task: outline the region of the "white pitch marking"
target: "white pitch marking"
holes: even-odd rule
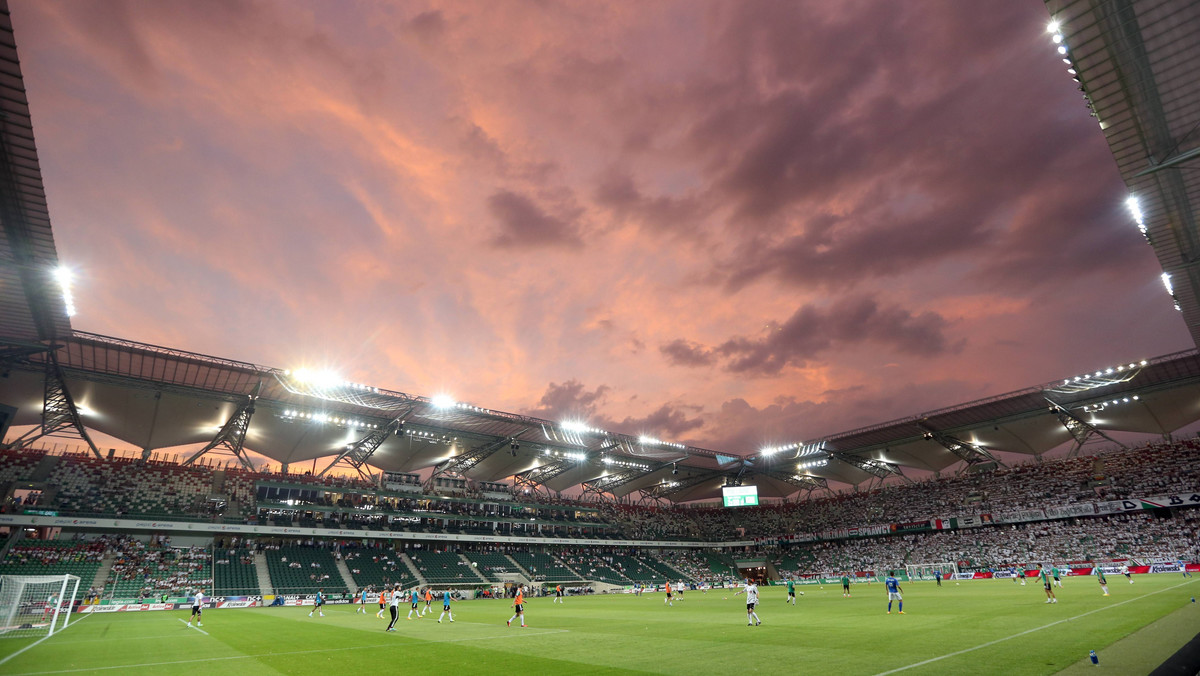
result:
[[[477,640],[493,640],[535,636],[570,632],[568,629],[515,633],[483,637],[470,637],[455,639],[425,640],[414,638],[414,642],[401,644],[388,644],[365,646],[356,646],[298,651],[278,652],[208,658],[119,665],[50,671],[25,672],[8,676],[43,676],[53,674],[58,674],[163,666],[209,662],[238,660],[280,655],[296,655],[394,647],[401,645],[408,647],[418,647],[423,643],[459,642]],[[409,638],[413,638],[406,635],[400,635]]]
[[[885,676],[928,664],[988,647],[1015,638],[1039,631],[1066,622],[1072,621],[1099,612],[1113,608],[1160,593],[1174,589],[1192,583],[1186,582],[1152,592],[1130,599],[1099,608],[1068,618],[1063,619],[1038,627],[1026,630],[1009,636],[994,640],[969,648],[964,649],[926,660],[880,673],[874,676]]]
[[[209,636],[208,632],[203,630],[198,627],[192,625],[181,618],[175,618],[179,621],[187,625],[187,628],[192,628],[204,635]]]
[[[49,639],[62,633],[65,629],[75,625],[87,618],[91,614],[87,614],[82,618],[78,618],[73,622],[64,627],[58,634],[49,635],[7,656],[0,660],[0,665],[2,665],[15,657]]]

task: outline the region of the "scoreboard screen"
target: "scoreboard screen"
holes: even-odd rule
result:
[[[724,507],[756,506],[759,504],[758,497],[757,486],[726,486],[722,488],[723,500]]]

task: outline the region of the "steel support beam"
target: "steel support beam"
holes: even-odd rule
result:
[[[25,446],[43,437],[55,435],[71,429],[82,438],[97,458],[104,458],[88,433],[67,384],[58,360],[56,350],[52,348],[45,351],[44,374],[44,393],[42,419],[41,424],[4,447],[9,448],[17,448]]]
[[[809,491],[817,489],[827,489],[828,485],[827,480],[823,478],[801,475],[777,469],[760,470],[759,473],[769,477]]]
[[[1048,400],[1050,404],[1050,410],[1058,419],[1074,440],[1075,444],[1068,455],[1073,458],[1087,442],[1094,436],[1098,436],[1127,450],[1127,446],[1080,418],[1065,408],[1052,401]]]
[[[551,460],[545,464],[513,475],[515,485],[535,489],[541,486],[550,480],[574,468],[577,464],[563,460]]]
[[[1161,162],[1155,163],[1152,158],[1150,167],[1134,175],[1133,178],[1138,178],[1158,172],[1195,159],[1200,158],[1200,146],[1173,156],[1166,159]]]
[[[253,465],[244,449],[245,436],[251,419],[255,411],[255,403],[263,386],[261,380],[256,386],[254,390],[238,407],[214,438],[200,450],[184,461],[183,465],[191,465],[200,457],[212,450],[221,450],[229,452],[237,458],[245,469],[253,471]]]
[[[676,481],[669,481],[644,489],[643,492],[654,498],[667,498],[672,495],[679,493],[716,478],[727,475],[724,470],[715,470]]]
[[[879,460],[866,459],[840,452],[831,452],[830,457],[855,467],[881,480],[894,475],[900,476],[911,483],[913,482],[906,477],[897,465]]]
[[[666,466],[665,464],[644,469],[635,467],[622,469],[589,481],[583,482],[582,486],[584,493],[592,493],[599,495],[610,492],[614,489],[637,480]]]
[[[367,465],[370,458],[387,439],[394,434],[398,436],[410,411],[398,416],[385,425],[372,430],[363,438],[352,444],[348,444],[344,450],[336,456],[334,460],[317,475],[322,477],[340,462],[345,462],[358,472],[363,479],[369,478],[369,473],[362,469]]]
[[[986,462],[995,462],[1003,466],[986,448],[928,428],[922,427],[925,431],[924,438],[936,442],[969,465]]]
[[[488,458],[502,450],[509,449],[515,457],[521,437],[528,432],[528,427],[520,432],[510,437],[501,438],[469,450],[459,455],[449,459],[435,469],[431,478],[446,475],[461,475],[477,466]]]

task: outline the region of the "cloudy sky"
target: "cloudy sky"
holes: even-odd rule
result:
[[[732,451],[811,438],[1189,347],[1188,333],[1158,281],[1160,269],[1123,206],[1125,191],[1103,138],[1049,41],[1041,2],[671,2],[149,2],[12,0],[11,7],[60,257],[78,271],[75,328],[273,366],[334,368],[355,381],[548,417],[584,417],[594,426]]]

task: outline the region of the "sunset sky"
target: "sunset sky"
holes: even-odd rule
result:
[[[597,427],[736,452],[820,436],[1193,346],[1159,279],[1161,270],[1122,203],[1127,195],[1103,136],[1048,38],[1046,8],[1036,0],[1004,2],[669,2],[149,2],[12,0],[11,7],[59,256],[77,273],[75,328],[272,366],[333,368],[354,381],[556,419],[581,416]]]

